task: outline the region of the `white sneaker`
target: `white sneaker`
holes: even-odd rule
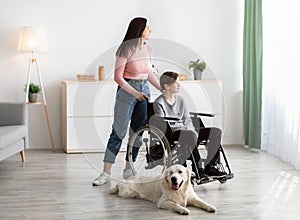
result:
[[[128,179],[130,177],[135,175],[132,170],[133,169],[124,169],[123,172],[123,177],[124,179]]]
[[[107,183],[111,181],[111,179],[110,175],[104,172],[103,172],[99,175],[100,176],[96,178],[92,183],[93,186],[99,186]]]

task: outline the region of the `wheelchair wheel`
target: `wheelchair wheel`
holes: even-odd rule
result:
[[[128,148],[128,159],[132,170],[135,175],[150,176],[161,174],[165,169],[171,165],[171,157],[169,157],[171,150],[169,143],[165,136],[158,128],[151,126],[144,126],[137,131],[132,137],[129,141]]]

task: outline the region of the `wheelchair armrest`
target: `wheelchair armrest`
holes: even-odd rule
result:
[[[163,117],[164,120],[174,122],[178,122],[183,121],[181,119],[173,117]]]
[[[152,117],[160,120],[169,121],[178,122],[182,120],[183,119],[181,119],[174,117],[161,116],[157,115],[153,115]]]
[[[194,117],[201,116],[210,117],[214,117],[215,115],[216,114],[202,113],[194,112],[190,112],[190,116],[191,115]]]

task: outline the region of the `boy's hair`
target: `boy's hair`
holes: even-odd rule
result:
[[[164,86],[165,84],[169,85],[175,83],[175,81],[176,81],[178,77],[178,73],[170,71],[166,71],[168,72],[165,72],[161,75],[160,80],[161,91],[164,91],[165,90]]]

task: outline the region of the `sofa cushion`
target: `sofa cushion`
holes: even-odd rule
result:
[[[0,149],[2,149],[15,142],[27,136],[27,126],[23,125],[17,125],[13,126],[0,126]]]
[[[23,103],[0,103],[0,126],[15,125],[24,125],[28,123],[28,115],[27,104]]]

